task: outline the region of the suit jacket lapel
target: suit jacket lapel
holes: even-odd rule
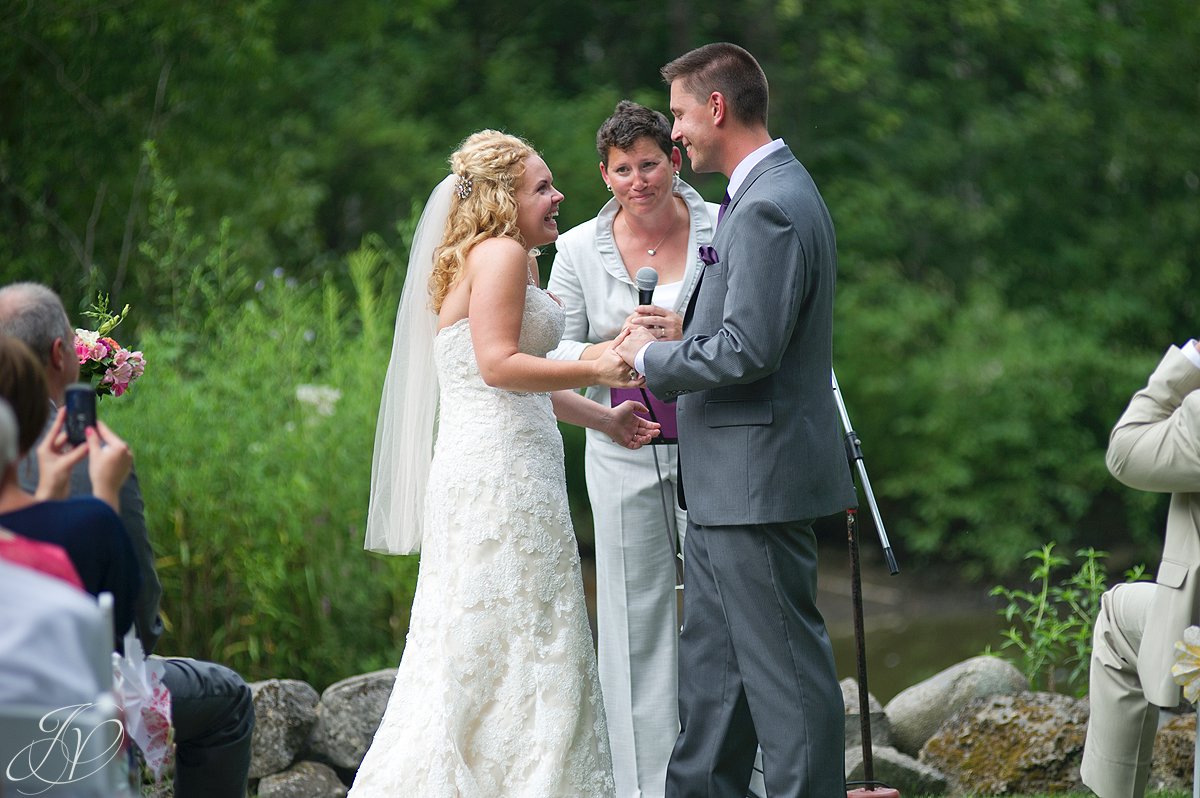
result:
[[[731,200],[723,218],[717,226],[712,243],[720,258],[724,246],[719,246],[729,235],[730,217],[740,200],[760,177],[769,170],[796,160],[789,147],[785,146],[761,160],[751,171]],[[703,269],[698,277],[684,315],[684,329],[686,330],[693,315],[697,297],[699,296],[704,275]]]
[[[729,219],[739,202],[751,188],[758,179],[769,170],[796,160],[790,149],[786,146],[771,153],[764,158],[754,167],[738,189],[736,195],[732,197],[729,207],[718,229],[729,223]]]

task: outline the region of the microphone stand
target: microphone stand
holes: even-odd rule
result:
[[[899,791],[875,779],[870,726],[870,713],[867,677],[860,560],[857,536],[857,508],[847,508],[847,532],[851,569],[853,616],[856,650],[856,662],[864,777],[862,781],[848,782],[846,786],[863,785],[860,789],[847,789],[847,798],[899,798]],[[897,575],[899,570],[882,521],[862,456],[861,441],[851,424],[835,373],[831,371],[832,389],[845,432],[845,445],[848,458],[856,468],[861,485],[866,497],[891,575]]]
[[[831,371],[832,389],[845,432],[845,442],[848,458],[856,468],[860,482],[866,497],[889,570],[890,575],[895,576],[900,572],[885,529],[864,463],[861,447],[861,440],[853,428],[842,397],[836,374]]]

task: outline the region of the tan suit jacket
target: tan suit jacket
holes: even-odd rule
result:
[[[1111,434],[1107,457],[1108,470],[1121,482],[1139,490],[1172,493],[1162,557],[1156,579],[1156,587],[1138,656],[1138,672],[1146,700],[1165,708],[1179,704],[1180,689],[1173,681],[1170,670],[1175,658],[1174,645],[1186,627],[1200,618],[1200,461],[1200,371],[1178,347],[1172,346],[1151,376],[1146,387],[1136,393]]]

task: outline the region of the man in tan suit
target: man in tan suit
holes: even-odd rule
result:
[[[1155,583],[1120,584],[1104,593],[1095,629],[1090,674],[1090,718],[1081,771],[1084,783],[1102,798],[1140,798],[1146,790],[1159,708],[1177,706],[1181,694],[1170,673],[1175,656],[1174,643],[1182,638],[1184,628],[1198,621],[1200,553],[1200,344],[1193,340],[1182,348],[1171,346],[1143,389],[1136,393],[1111,434],[1107,457],[1109,471],[1124,484],[1141,490],[1172,493],[1162,557]]]

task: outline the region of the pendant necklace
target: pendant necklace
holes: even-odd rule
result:
[[[678,217],[677,211],[673,216],[671,223],[667,230],[657,244],[653,247],[646,250],[647,254],[651,257],[654,257],[664,241],[670,234],[673,230]],[[625,222],[627,230],[632,234],[634,234],[626,218]]]

